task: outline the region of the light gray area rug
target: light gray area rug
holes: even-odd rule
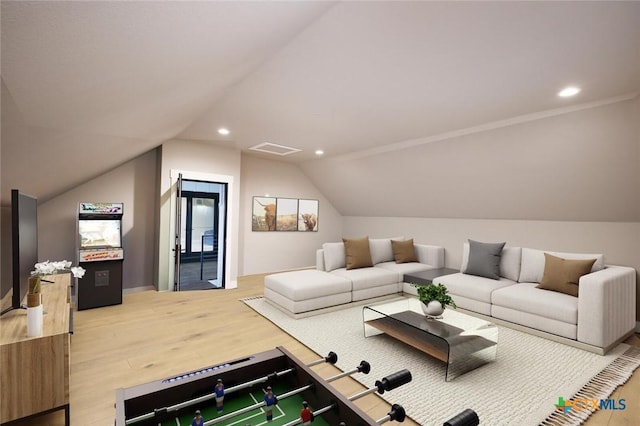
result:
[[[364,338],[362,320],[362,305],[300,319],[294,319],[273,306],[262,297],[243,300],[247,305],[323,357],[330,351],[337,352],[339,359],[337,366],[344,371],[353,369],[364,359],[372,365],[370,375],[356,374],[352,376],[368,387],[373,387],[376,380],[405,368],[411,370],[413,381],[381,396],[389,402],[401,404],[412,419],[423,425],[440,425],[466,408],[476,410],[482,425],[538,425],[553,415],[554,424],[579,424],[585,419],[557,416],[555,405],[561,396],[566,400],[592,385],[589,380],[602,376],[602,372],[614,361],[626,358],[623,354],[630,346],[623,343],[604,356],[599,355],[500,326],[497,360],[445,383],[445,364],[385,335]],[[629,365],[624,362],[623,371],[617,379],[607,376],[604,380],[607,384],[606,396],[599,392],[597,398],[605,398],[620,384],[625,382],[639,363],[640,354],[636,354]]]

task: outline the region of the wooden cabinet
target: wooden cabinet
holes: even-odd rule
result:
[[[69,425],[70,342],[70,280],[71,274],[59,274],[48,277],[53,283],[43,283],[42,292],[43,307],[45,312],[44,319],[43,336],[28,339],[26,327],[26,310],[21,309],[8,312],[0,318],[0,407],[0,424],[29,416],[65,409],[65,423]]]

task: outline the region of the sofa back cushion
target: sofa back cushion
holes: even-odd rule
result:
[[[323,243],[323,248],[325,267],[325,271],[331,271],[337,269],[346,267],[346,262],[344,244],[343,242],[331,242],[329,243]]]
[[[392,248],[391,240],[404,240],[404,237],[396,237],[398,238],[369,239],[369,245],[370,249],[371,259],[374,265],[379,263],[386,262],[394,261],[394,254]]]
[[[502,250],[502,255],[500,259],[499,269],[500,271],[500,276],[514,281],[518,281],[520,272],[521,254],[522,249],[519,247],[504,246]],[[463,271],[467,269],[469,253],[469,243],[465,242],[463,245],[463,249],[461,271]]]
[[[544,252],[564,259],[575,259],[579,260],[592,259],[596,259],[591,268],[591,272],[599,271],[605,267],[604,254],[567,253],[563,252],[557,252],[541,250],[526,248],[522,248],[522,257],[520,275],[518,281],[525,282],[540,283],[544,275],[545,263],[545,259]]]

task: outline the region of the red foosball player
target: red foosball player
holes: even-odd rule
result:
[[[303,401],[302,406],[303,404],[303,408],[301,409],[300,416],[302,424],[303,425],[310,425],[312,421],[313,423],[314,417],[314,416],[311,410],[309,409],[307,401]]]

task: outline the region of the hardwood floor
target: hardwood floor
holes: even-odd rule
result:
[[[126,295],[122,305],[74,312],[75,331],[71,345],[71,424],[87,426],[111,426],[114,422],[115,389],[139,384],[281,346],[285,347],[304,362],[316,360],[319,356],[246,306],[240,299],[262,294],[263,275],[240,277],[237,289],[213,291],[193,291],[176,293],[148,291]],[[632,425],[640,424],[640,369],[626,385],[615,391],[611,398],[626,398],[627,409],[623,411],[601,411],[592,416],[586,424],[590,426]],[[375,394],[357,400],[357,404],[375,419],[383,418],[389,410],[389,405]],[[32,425],[59,426],[64,424],[63,411],[17,423],[21,426]],[[365,388],[349,377],[331,383],[344,395],[352,395]],[[323,377],[328,377],[338,372],[333,366],[323,364],[313,368]],[[636,334],[627,342],[640,346],[640,340]],[[404,421],[409,425],[416,425],[411,421]]]

